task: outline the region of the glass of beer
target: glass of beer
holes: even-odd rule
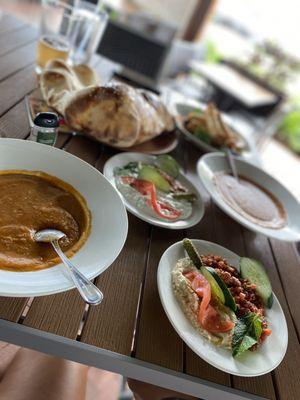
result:
[[[40,27],[40,36],[37,47],[37,56],[36,61],[37,63],[36,70],[38,74],[46,65],[48,61],[58,58],[67,61],[74,45],[82,17],[75,13],[74,7],[66,1],[48,0],[42,0],[42,11]]]

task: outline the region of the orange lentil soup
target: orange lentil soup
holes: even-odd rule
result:
[[[91,226],[91,216],[84,198],[70,185],[57,178],[42,172],[16,170],[0,171],[0,269],[19,272],[39,270],[53,266],[60,262],[50,243],[38,243],[34,241],[34,234],[40,230],[50,228],[60,230],[67,235],[59,241],[63,250],[68,256],[72,256],[78,251],[88,238]]]

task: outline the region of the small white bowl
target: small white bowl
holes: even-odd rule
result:
[[[196,193],[197,199],[193,204],[193,211],[190,217],[185,220],[180,220],[172,222],[164,221],[158,218],[147,215],[141,210],[130,203],[122,196],[125,205],[128,211],[149,224],[169,229],[185,229],[194,226],[202,219],[204,212],[204,204],[200,194],[194,185],[180,173],[178,179],[181,183],[189,189],[189,192]],[[116,187],[114,172],[115,168],[124,166],[130,162],[135,161],[154,163],[156,157],[149,155],[137,153],[131,153],[120,153],[114,156],[107,161],[104,167],[104,176]]]
[[[200,158],[197,164],[197,170],[202,182],[216,204],[227,214],[241,224],[251,230],[262,234],[271,237],[281,240],[294,242],[300,240],[300,205],[296,198],[280,183],[276,179],[269,175],[261,169],[241,159],[235,158],[236,167],[239,174],[268,189],[283,205],[287,214],[287,223],[282,229],[272,229],[263,227],[252,222],[241,215],[228,205],[220,194],[213,180],[215,174],[222,171],[226,172],[230,172],[226,157],[221,153],[209,153]]]

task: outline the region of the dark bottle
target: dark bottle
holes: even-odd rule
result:
[[[33,122],[33,126],[32,126],[30,135],[29,140],[48,145],[54,146],[56,141],[57,136],[57,132],[59,124],[59,120],[57,114],[50,112],[42,112],[38,113]]]

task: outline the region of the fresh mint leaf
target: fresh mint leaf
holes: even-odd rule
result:
[[[261,335],[262,331],[262,321],[258,315],[254,313],[248,312],[243,318],[239,318],[235,326],[232,341],[232,352],[233,358],[243,353],[249,349],[255,344],[257,343]]]
[[[129,175],[138,174],[139,168],[139,163],[137,162],[129,162],[128,164],[123,167],[116,167],[114,170],[114,174],[117,175]]]
[[[262,333],[262,322],[261,317],[260,319],[258,315],[255,316],[257,317],[253,319],[252,324],[252,336],[258,341]]]
[[[195,108],[193,111],[194,113],[203,114],[203,111],[199,108]]]
[[[202,141],[208,144],[212,143],[211,142],[211,137],[209,135],[202,127],[198,126],[194,134],[198,138]]]

